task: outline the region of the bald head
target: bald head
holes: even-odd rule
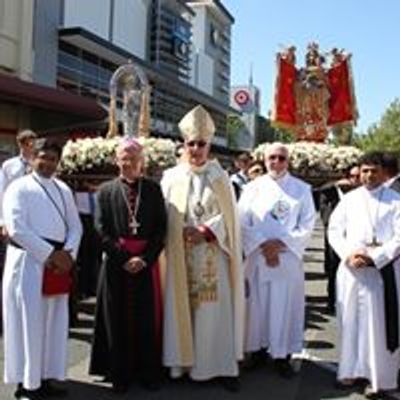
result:
[[[117,147],[116,152],[118,158],[121,154],[126,152],[139,155],[142,151],[143,150],[143,146],[136,139],[132,138],[122,138]]]

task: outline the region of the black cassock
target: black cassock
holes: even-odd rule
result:
[[[336,275],[340,260],[334,249],[330,245],[328,239],[328,228],[330,216],[340,200],[338,189],[334,183],[324,185],[320,190],[319,205],[320,214],[324,229],[324,269],[328,279],[327,291],[328,293],[328,308],[333,312],[335,308],[336,296]]]
[[[140,190],[138,181],[131,186],[118,178],[101,186],[97,196],[96,225],[105,255],[99,278],[94,337],[89,374],[104,376],[114,384],[126,385],[136,378],[146,381],[159,379],[161,367],[161,301],[158,271],[154,266],[164,245],[166,232],[166,214],[165,205],[160,186],[156,183],[145,178],[141,178]],[[121,248],[119,244],[120,237],[131,237],[146,240],[147,244],[141,256],[148,265],[134,276],[122,267],[132,255]],[[130,214],[127,203],[132,201],[130,209],[134,208],[135,204],[131,198],[131,194],[139,203],[136,216],[137,221],[140,225],[135,236],[129,226]]]

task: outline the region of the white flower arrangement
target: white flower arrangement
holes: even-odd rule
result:
[[[326,178],[338,176],[349,167],[357,163],[363,153],[360,149],[350,146],[337,146],[325,144],[306,142],[298,142],[294,143],[290,143],[286,145],[289,151],[290,169],[296,174],[305,177],[317,177]],[[265,151],[271,143],[265,143],[258,146],[254,152],[254,157],[258,159],[262,158]]]
[[[64,147],[62,157],[59,168],[61,174],[67,175],[85,173],[108,173],[111,171],[117,171],[115,160],[115,152],[121,137],[116,137],[109,139],[99,137],[97,138],[88,138],[68,141]],[[175,143],[169,139],[147,138],[138,138],[144,148],[145,166],[146,169],[153,169],[156,167],[164,169],[174,166],[176,164],[175,149]]]
[[[177,161],[175,154],[176,145],[175,142],[170,139],[164,139],[151,137],[147,138],[138,138],[144,148],[145,166],[147,169],[152,168],[160,168],[163,170],[176,165]]]

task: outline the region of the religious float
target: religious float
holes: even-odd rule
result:
[[[290,158],[292,171],[305,179],[317,184],[341,176],[346,169],[357,162],[363,152],[353,147],[347,145],[350,139],[348,135],[349,129],[344,129],[356,124],[358,117],[351,65],[351,54],[347,54],[344,50],[333,49],[329,52],[321,53],[317,43],[313,42],[307,46],[305,58],[305,66],[298,68],[296,64],[296,47],[290,46],[277,54],[276,63],[277,70],[271,119],[274,126],[285,129],[291,132],[295,139],[295,143],[289,144]],[[335,132],[337,136],[333,139],[340,145],[327,144],[328,132]],[[256,156],[262,154],[264,144],[255,150]]]
[[[117,102],[121,102],[122,106],[120,117],[122,124],[122,135],[127,137],[136,136],[144,148],[144,174],[159,179],[163,170],[176,164],[175,149],[175,143],[169,139],[154,138],[149,136],[150,124],[150,93],[151,89],[146,76],[142,69],[137,65],[131,62],[118,68],[113,75],[110,81],[109,127],[106,137],[87,138],[70,140],[65,144],[59,170],[60,175],[75,187],[79,187],[82,182],[91,182],[96,183],[113,178],[119,170],[115,164],[115,151],[121,138],[118,127]]]

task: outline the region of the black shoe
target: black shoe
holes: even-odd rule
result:
[[[355,379],[350,381],[347,383],[346,381],[346,383],[340,380],[336,380],[334,385],[335,389],[342,391],[348,391],[355,388],[357,386],[356,381]]]
[[[113,382],[112,385],[112,391],[117,394],[123,394],[129,391],[129,386],[127,383]]]
[[[364,393],[364,397],[367,399],[378,400],[388,399],[388,395],[387,397],[384,391],[377,390],[379,391],[373,391],[371,386],[368,385],[365,389]]]
[[[42,383],[41,388],[39,389],[43,397],[59,397],[57,398],[65,397],[68,395],[68,391],[66,388],[58,386],[57,384],[50,380],[43,380]]]
[[[42,394],[40,389],[30,390],[23,388],[21,388],[18,392],[18,388],[17,390],[18,394],[18,399],[21,400],[43,400],[44,398]]]
[[[222,377],[221,379],[220,377],[220,382],[223,388],[228,391],[231,392],[239,392],[241,388],[241,384],[239,378],[237,377]]]
[[[282,378],[289,379],[293,378],[295,376],[295,372],[291,364],[290,363],[289,359],[275,359],[274,362],[275,369]]]
[[[23,389],[22,383],[18,383],[17,387],[14,393],[14,397],[18,399],[20,398],[21,394],[21,392]]]
[[[254,352],[249,354],[246,359],[243,363],[243,368],[248,370],[255,369],[261,367],[265,365],[267,361],[267,356],[265,350],[259,350],[261,351]]]
[[[160,380],[156,380],[144,379],[140,381],[141,386],[142,386],[145,390],[155,392],[155,391],[159,391],[161,388],[161,384]]]

